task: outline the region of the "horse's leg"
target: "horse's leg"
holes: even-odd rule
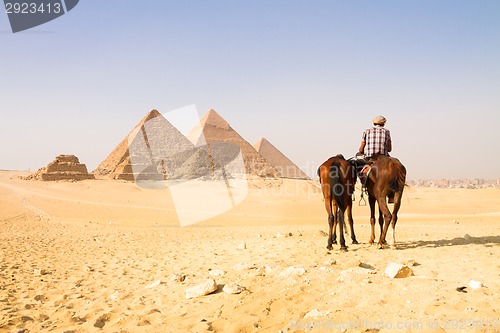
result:
[[[381,235],[379,239],[379,248],[382,249],[384,244],[386,244],[386,236],[388,229],[390,223],[391,225],[392,217],[392,216],[387,204],[386,200],[386,196],[381,195],[377,197],[377,202],[381,211],[382,211],[384,218],[384,226]]]
[[[334,227],[335,219],[334,215],[332,212],[332,202],[330,197],[329,196],[325,196],[325,207],[328,215],[328,219],[329,229],[328,238],[327,249],[330,250],[334,247],[332,247],[333,241],[333,235],[332,235]]]
[[[395,193],[394,198],[394,206],[392,214],[391,224],[392,230],[392,236],[391,249],[396,249],[395,232],[395,228],[398,218],[397,214],[400,208],[402,196],[402,191],[399,191]]]
[[[345,243],[344,232],[344,228],[345,224],[344,221],[344,217],[345,211],[341,209],[339,209],[338,212],[338,216],[337,218],[339,226],[339,233],[341,248],[340,246],[341,251],[347,251],[347,247]]]
[[[328,250],[332,250],[333,249],[332,245],[333,243],[332,239],[333,240],[332,232],[334,225],[334,219],[335,219],[333,214],[329,214],[328,218],[329,230],[327,248]]]
[[[337,234],[336,234],[338,222],[338,208],[335,202],[333,201],[332,200],[333,210],[333,221],[334,219],[333,225],[333,229],[332,244],[337,244]]]
[[[383,232],[384,220],[383,214],[379,206],[379,220],[378,220],[380,228],[380,234],[384,233]],[[384,241],[384,245],[388,244],[386,243],[388,242]]]
[[[371,234],[369,243],[371,246],[374,242],[375,238],[375,206],[376,198],[371,195],[369,195],[370,214]]]
[[[346,209],[349,225],[351,232],[351,236],[352,244],[359,244],[356,238],[354,230],[354,223],[352,215],[352,199]],[[346,228],[347,230],[347,227]]]

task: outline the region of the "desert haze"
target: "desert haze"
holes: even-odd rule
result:
[[[456,189],[406,188],[396,232],[397,250],[383,249],[368,245],[370,228],[368,206],[359,206],[359,188],[354,205],[355,229],[359,245],[349,244],[349,252],[341,252],[337,244],[332,251],[327,251],[327,218],[317,180],[250,180],[248,196],[239,206],[218,216],[188,227],[180,227],[169,191],[140,189],[134,183],[106,179],[48,182],[20,179],[26,172],[2,171],[0,175],[0,235],[1,239],[0,332],[317,332],[386,332],[399,330],[425,332],[498,332],[500,311],[500,210],[500,191],[496,188],[472,190]],[[404,264],[414,274],[401,278],[391,278],[385,271],[390,263]],[[216,291],[199,297],[192,288],[215,281]]]

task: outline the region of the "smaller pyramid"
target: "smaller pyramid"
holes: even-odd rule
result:
[[[288,158],[265,138],[261,138],[254,146],[254,147],[259,154],[277,170],[282,178],[301,179],[310,179],[303,171]]]
[[[39,169],[36,173],[29,176],[25,179],[33,179],[45,181],[58,181],[60,180],[77,181],[88,179],[94,179],[94,175],[88,173],[86,165],[80,163],[78,157],[71,155],[59,155],[51,162],[44,168]]]
[[[262,177],[279,177],[278,172],[257,152],[253,146],[244,139],[231,127],[229,123],[214,110],[210,109],[200,120],[187,136],[190,141],[198,147],[207,145],[212,154],[220,161],[231,160],[235,154],[241,153],[244,163],[245,173],[251,175],[256,175]]]

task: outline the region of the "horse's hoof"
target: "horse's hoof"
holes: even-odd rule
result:
[[[390,246],[391,250],[397,250],[397,249],[396,245],[392,245]]]
[[[340,251],[343,252],[347,252],[348,251],[348,247],[346,246],[341,246]]]
[[[332,250],[334,248],[330,245],[329,244],[326,248],[329,250]]]
[[[333,241],[332,244],[336,245],[337,243],[337,241]]]
[[[353,239],[352,244],[358,244],[360,243],[356,240],[354,240]]]
[[[383,244],[378,244],[378,249],[384,249],[384,248]]]
[[[372,241],[371,239],[368,243],[369,245],[373,245],[374,243],[373,239]]]

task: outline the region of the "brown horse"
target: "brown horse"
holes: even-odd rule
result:
[[[386,239],[387,232],[390,224],[392,228],[392,239],[391,248],[396,249],[395,234],[395,228],[398,218],[397,214],[400,208],[406,177],[406,169],[398,159],[383,155],[376,155],[371,158],[371,169],[366,182],[366,186],[369,196],[369,201],[371,214],[370,218],[371,230],[370,244],[373,244],[375,239],[375,203],[378,202],[379,212],[379,223],[381,232],[379,240],[379,248],[383,248],[383,245],[387,244]],[[386,199],[388,196],[394,198],[394,206],[391,214]]]
[[[348,248],[345,244],[344,231],[344,213],[347,212],[351,233],[352,244],[358,244],[354,233],[352,213],[352,195],[354,191],[356,180],[356,170],[341,154],[330,158],[321,165],[318,170],[318,175],[320,179],[326,210],[328,214],[329,232],[327,249],[332,250],[332,244],[337,244],[336,237],[336,225],[339,224],[339,233],[341,248],[344,252]]]

